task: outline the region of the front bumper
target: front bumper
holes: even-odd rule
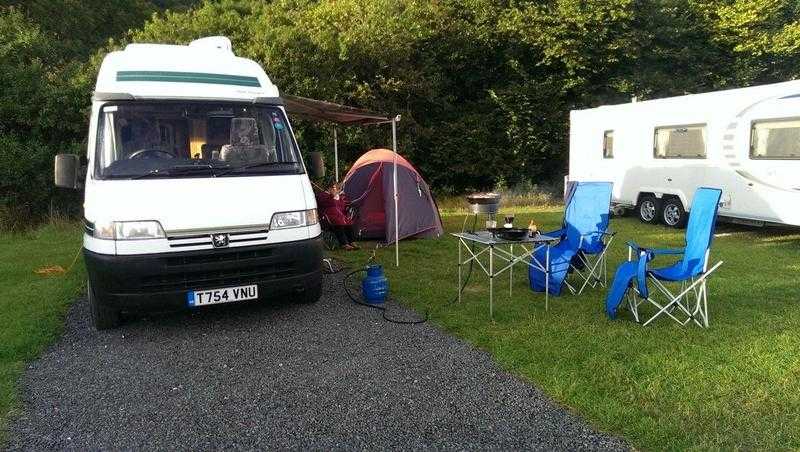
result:
[[[95,295],[105,304],[122,310],[143,309],[171,309],[187,306],[187,292],[191,291],[253,284],[257,284],[260,299],[303,293],[322,282],[322,242],[319,236],[314,239],[249,247],[141,255],[108,255],[95,253],[84,249],[84,258]]]

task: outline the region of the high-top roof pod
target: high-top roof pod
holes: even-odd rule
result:
[[[111,95],[156,98],[172,98],[252,100],[260,98],[277,98],[280,92],[261,67],[255,61],[235,56],[232,51],[230,39],[224,37],[210,37],[192,41],[188,46],[153,44],[130,44],[122,51],[113,52],[107,55],[100,68],[95,91],[97,97],[103,98]]]

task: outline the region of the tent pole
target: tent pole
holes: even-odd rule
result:
[[[393,154],[393,185],[394,201],[395,215],[394,213],[395,221],[395,250],[396,266],[399,267],[399,223],[398,202],[397,179],[397,147],[396,128],[396,124],[400,117],[398,114],[396,117],[392,119],[392,132]]]
[[[338,184],[339,180],[339,172],[338,149],[338,144],[337,129],[334,125],[334,147],[335,169],[335,180]]]

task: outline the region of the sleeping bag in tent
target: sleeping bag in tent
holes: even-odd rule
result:
[[[393,196],[393,169],[394,153],[387,149],[373,149],[364,154],[355,162],[343,181],[344,191],[355,209],[354,226],[358,239],[373,239],[391,243],[395,243],[395,210]],[[437,237],[444,233],[437,206],[428,186],[416,169],[403,156],[397,155],[398,225],[398,236],[400,240],[412,237]]]

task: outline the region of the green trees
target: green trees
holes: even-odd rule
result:
[[[51,206],[58,206],[57,212],[77,212],[80,206],[78,194],[54,189],[53,184],[53,156],[60,152],[84,152],[82,145],[86,137],[87,113],[96,64],[89,63],[98,46],[104,44],[108,38],[121,36],[132,26],[138,26],[158,9],[155,4],[141,0],[30,0],[0,2],[0,130],[0,229],[14,229],[24,227],[52,211]]]
[[[4,87],[0,93],[0,227],[13,227],[47,211],[50,198],[55,192],[51,187],[52,171],[47,165],[57,149],[69,148],[78,138],[78,134],[82,127],[75,124],[74,105],[80,105],[72,92],[71,78],[63,75],[73,75],[70,70],[55,72],[52,68],[55,43],[36,24],[31,22],[17,8],[0,9],[0,84]]]
[[[75,7],[75,1],[25,1],[26,9],[1,8],[0,65],[4,84],[15,88],[0,93],[0,137],[19,146],[8,146],[31,158],[29,170],[20,171],[15,159],[9,163],[18,178],[1,173],[0,209],[17,209],[24,198],[32,215],[42,214],[54,192],[49,188],[49,165],[55,151],[79,146],[85,135],[85,112],[97,64],[105,51],[132,41],[186,43],[201,36],[220,35],[230,36],[237,54],[259,61],[284,93],[309,96],[401,115],[400,146],[437,190],[463,190],[489,187],[500,179],[510,183],[526,180],[558,179],[565,173],[569,110],[629,100],[631,96],[649,98],[784,80],[797,76],[800,65],[800,8],[795,0],[441,0],[425,2],[414,0],[272,0],[169,1],[125,0],[76,2],[85,6],[70,19],[56,20],[54,5]],[[387,146],[391,138],[385,127],[340,129],[342,162],[350,163],[369,146]],[[331,149],[331,125],[307,127],[301,122],[297,125],[304,150]],[[35,179],[36,189],[27,190],[21,181]],[[2,172],[12,153],[2,151]],[[164,6],[178,9],[160,12]]]
[[[800,73],[800,4],[795,0],[733,0],[723,1],[717,0],[698,8],[706,13],[706,19],[714,41],[730,49],[735,56],[737,68],[742,79],[747,82],[765,80],[781,80],[797,77]]]

